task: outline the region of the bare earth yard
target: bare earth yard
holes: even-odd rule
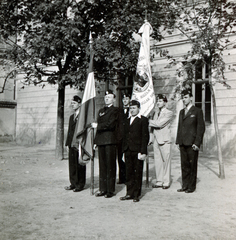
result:
[[[224,159],[226,179],[222,180],[218,178],[218,162],[216,158],[211,156],[200,156],[198,167],[198,182],[196,192],[189,194],[176,192],[181,185],[180,160],[178,154],[174,155],[172,161],[172,185],[168,190],[154,189],[145,186],[145,170],[141,202],[137,203],[130,201],[119,201],[120,197],[126,195],[125,185],[116,185],[116,196],[110,199],[98,198],[90,194],[90,162],[87,167],[87,183],[84,191],[77,193],[64,190],[64,186],[69,185],[68,178],[68,160],[59,161],[54,158],[54,150],[46,146],[24,147],[9,143],[0,143],[0,240],[65,240],[70,239],[91,240],[95,239],[104,240],[141,240],[145,239],[156,240],[162,239],[167,240],[182,240],[201,239],[219,240],[236,239],[236,159]],[[98,162],[95,157],[95,191],[98,191]],[[155,179],[152,155],[150,155],[150,180]]]

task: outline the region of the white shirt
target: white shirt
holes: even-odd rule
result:
[[[141,114],[139,113],[135,116],[130,116],[130,126],[136,117],[137,117],[141,118]]]
[[[79,108],[75,111],[74,116],[74,120],[78,117],[80,110],[80,108]]]
[[[187,107],[183,108],[185,109],[185,114],[187,114],[187,113],[193,105],[190,103],[189,103]]]

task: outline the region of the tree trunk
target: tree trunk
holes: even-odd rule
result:
[[[219,131],[217,115],[216,108],[216,104],[215,93],[212,84],[210,83],[211,92],[212,96],[213,109],[213,113],[214,123],[215,133],[217,144],[218,157],[219,163],[219,176],[221,179],[225,179],[224,165],[222,156],[222,152],[220,139],[220,135]]]
[[[64,86],[60,86],[58,90],[58,100],[57,115],[57,119],[56,138],[56,150],[55,154],[57,159],[62,160],[64,157],[64,111],[65,93],[65,88]]]

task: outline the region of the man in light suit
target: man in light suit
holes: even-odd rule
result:
[[[125,128],[122,147],[125,154],[126,170],[126,182],[127,194],[123,197],[120,198],[120,200],[128,200],[133,199],[133,202],[139,202],[139,198],[141,194],[142,181],[143,169],[143,162],[146,158],[147,152],[147,146],[149,141],[148,120],[147,118],[139,114],[140,108],[140,103],[135,100],[131,100],[130,105],[130,117],[126,120],[125,124]]]
[[[197,169],[199,149],[202,142],[203,137],[205,130],[205,125],[203,117],[203,113],[201,109],[196,107],[192,105],[192,93],[188,90],[182,90],[182,97],[185,108],[180,111],[176,142],[179,146],[181,158],[182,183],[182,188],[177,190],[179,192],[191,193],[195,191],[196,187],[197,177]]]
[[[103,196],[106,198],[110,198],[114,196],[115,189],[116,171],[116,156],[117,134],[117,129],[118,123],[119,111],[118,107],[113,106],[116,97],[112,90],[106,90],[104,98],[105,103],[105,107],[101,108],[98,113],[97,124],[93,122],[92,127],[97,129],[96,135],[93,143],[98,146],[99,164],[99,192],[94,196],[99,197]]]
[[[157,99],[157,107],[154,111],[153,120],[149,120],[149,125],[151,128],[151,139],[150,143],[153,143],[154,156],[154,160],[156,176],[156,183],[151,186],[154,188],[158,188],[169,189],[171,182],[171,136],[170,127],[171,121],[173,117],[173,112],[167,109],[166,106],[167,100],[166,96],[162,94],[158,94]]]

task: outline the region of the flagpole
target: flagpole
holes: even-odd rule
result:
[[[146,188],[150,187],[149,186],[149,151],[147,151],[146,166]],[[147,22],[147,4],[145,0],[145,22]]]
[[[93,150],[93,155],[91,159],[91,178],[90,182],[91,180],[90,185],[90,195],[94,195],[94,160],[95,150]],[[92,127],[91,132],[92,130],[92,136],[94,136],[94,130]]]
[[[95,151],[93,148],[93,154],[91,160],[91,169],[90,186],[90,195],[94,195],[94,159]],[[92,67],[93,65],[93,50],[92,43],[93,41],[91,31],[89,37],[90,53],[90,68],[94,68]],[[91,129],[93,138],[92,140],[93,142],[92,141],[92,146],[94,146],[94,130],[93,128]]]

